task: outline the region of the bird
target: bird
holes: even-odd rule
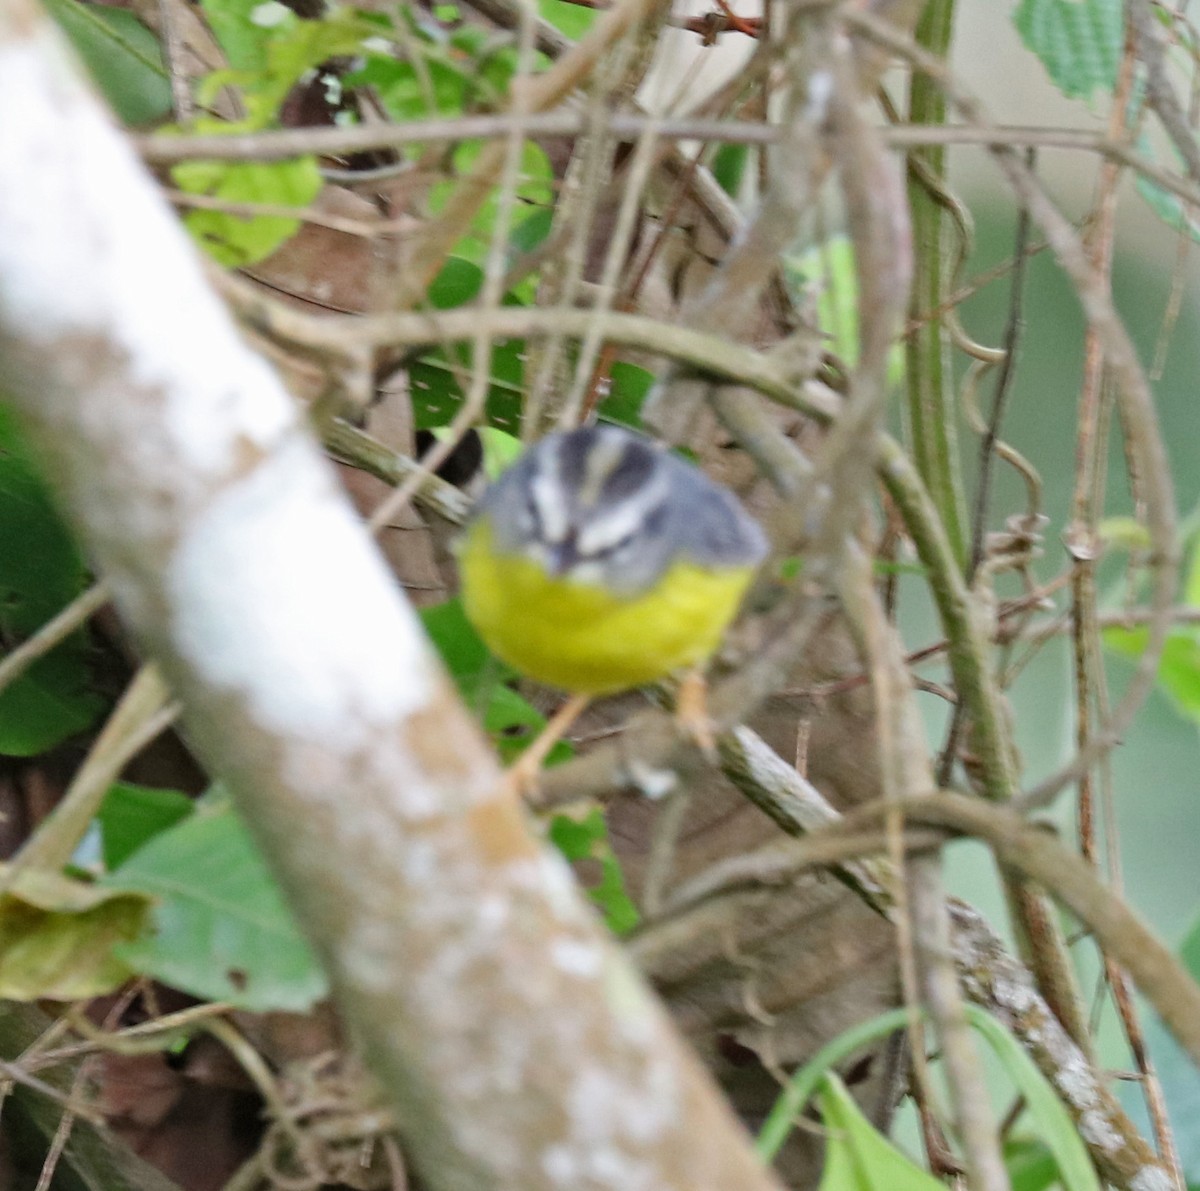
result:
[[[519,761],[519,784],[533,780],[544,755],[591,699],[644,686],[680,671],[692,676],[679,700],[680,714],[711,752],[711,728],[706,735],[701,668],[717,649],[768,549],[767,537],[731,491],[646,436],[614,424],[597,424],[548,434],[525,451],[482,495],[465,527],[458,551],[462,602],[467,617],[491,652],[527,677],[568,692],[572,696]]]

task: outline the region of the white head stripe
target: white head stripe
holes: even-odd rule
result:
[[[568,518],[569,500],[563,489],[560,477],[538,467],[532,474],[529,485],[532,502],[536,510],[544,538],[551,543],[559,543],[565,540],[569,529]],[[558,468],[552,464],[555,472]]]

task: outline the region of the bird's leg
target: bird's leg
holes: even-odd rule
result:
[[[695,742],[707,760],[714,763],[718,757],[713,723],[708,714],[707,703],[707,682],[703,672],[699,667],[688,670],[680,679],[675,708],[675,719],[681,730]]]
[[[565,734],[591,701],[590,695],[576,694],[570,697],[548,721],[537,737],[505,773],[505,785],[515,796],[524,797],[536,789],[542,764],[553,747]]]

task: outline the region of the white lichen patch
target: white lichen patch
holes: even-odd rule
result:
[[[568,938],[558,938],[551,943],[550,958],[555,967],[565,974],[582,978],[593,978],[599,974],[605,961],[602,947],[597,942]]]
[[[680,1107],[680,1088],[676,1068],[664,1056],[646,1053],[640,1083],[635,1084],[628,1078],[618,1078],[599,1066],[583,1066],[567,1100],[573,1135],[578,1140],[600,1145],[617,1140],[650,1146],[677,1124]]]
[[[426,706],[438,677],[415,618],[396,596],[392,580],[310,441],[299,435],[246,476],[228,485],[195,519],[169,562],[164,579],[174,613],[171,631],[177,651],[211,684],[243,695],[247,713],[268,730],[307,741],[342,755],[356,751],[380,726],[398,726],[405,716]],[[403,814],[405,789],[397,786],[397,807]]]
[[[1072,1049],[1061,1061],[1058,1069],[1054,1076],[1054,1081],[1066,1102],[1078,1110],[1093,1109],[1100,1102],[1093,1071],[1078,1050]]]
[[[124,359],[133,384],[162,394],[166,428],[185,466],[207,473],[228,467],[239,442],[266,447],[296,421],[292,404],[272,369],[242,342],[225,310],[204,279],[198,255],[142,165],[61,52],[57,36],[47,21],[29,39],[16,39],[0,48],[0,74],[8,102],[0,118],[0,318],[20,335],[53,351],[66,336],[87,336],[103,341],[110,356]],[[178,464],[164,458],[164,475]]]
[[[1130,1182],[1130,1191],[1175,1191],[1175,1183],[1162,1168],[1147,1166],[1134,1175]]]
[[[1078,1122],[1078,1127],[1081,1138],[1092,1148],[1107,1152],[1118,1151],[1124,1144],[1123,1139],[1104,1114],[1098,1111],[1090,1111],[1083,1113]]]

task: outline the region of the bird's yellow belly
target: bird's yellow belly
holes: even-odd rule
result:
[[[574,692],[597,695],[644,685],[683,667],[701,662],[714,652],[753,575],[751,567],[714,571],[684,562],[670,568],[652,590],[636,597],[621,597],[596,586],[575,583],[549,575],[535,562],[518,556],[496,555],[486,523],[478,522],[469,530],[460,559],[464,608],[491,651],[530,678]]]

